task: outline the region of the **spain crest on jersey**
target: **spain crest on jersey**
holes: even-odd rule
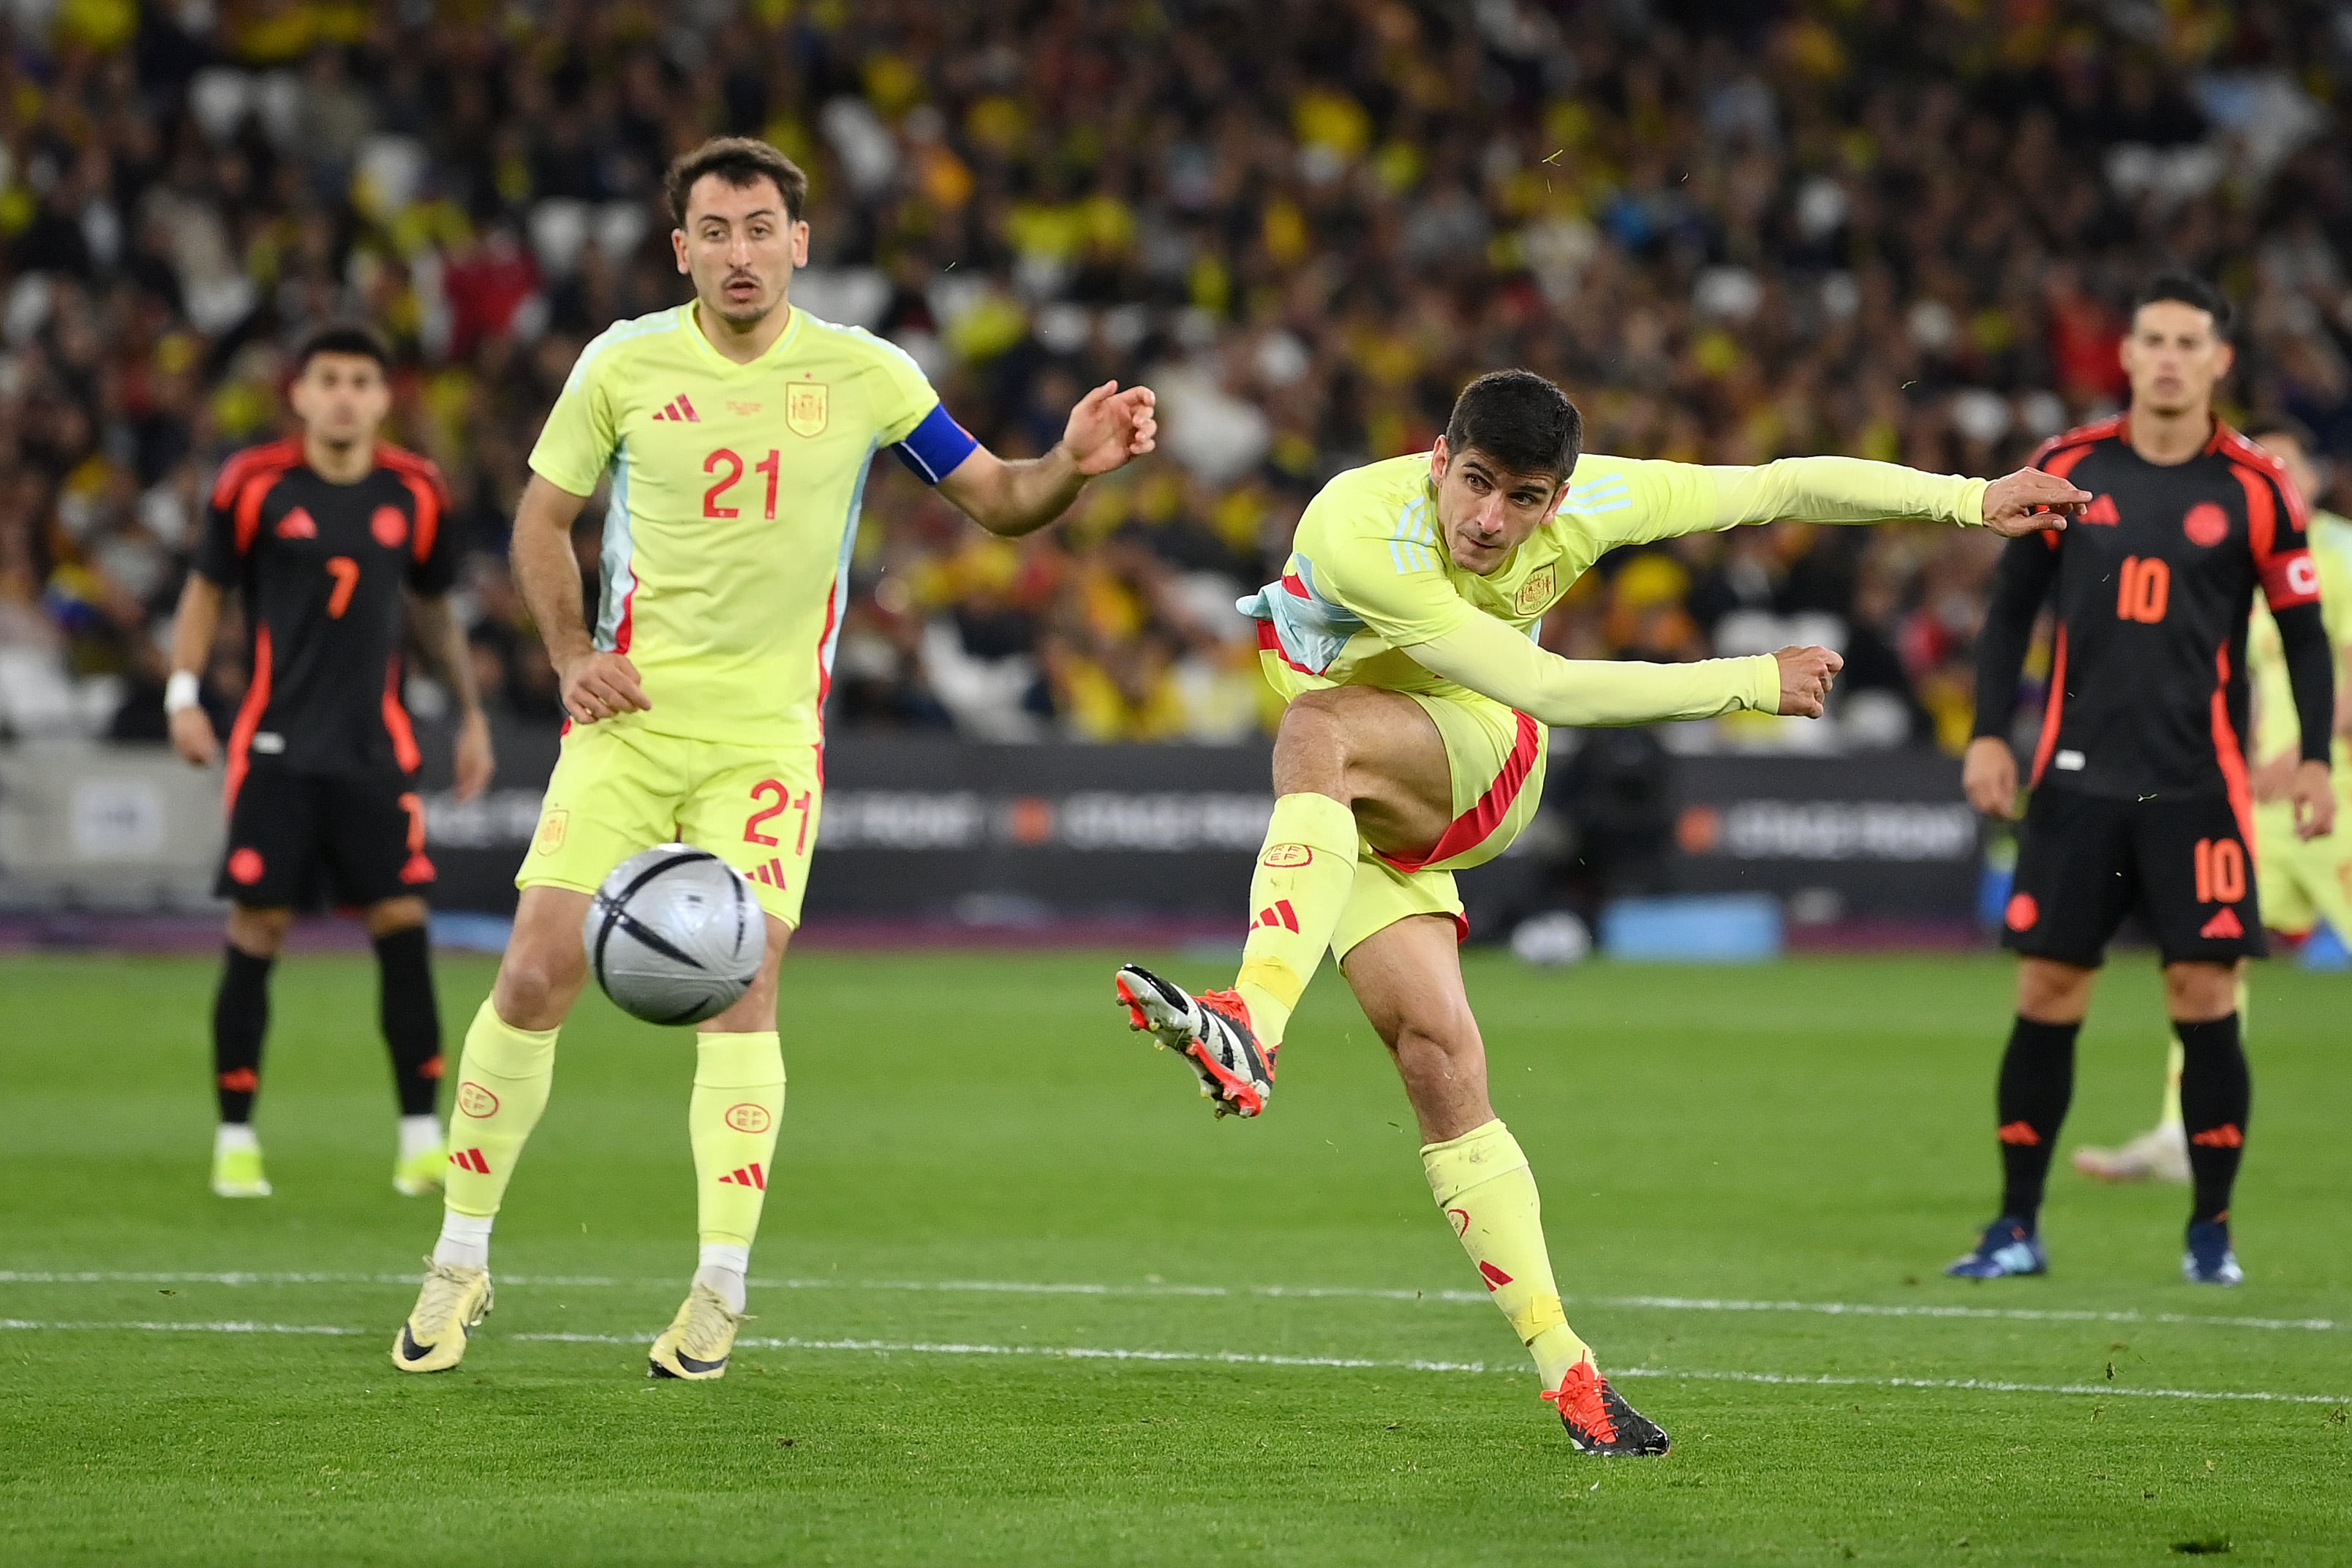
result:
[[[1543,607],[1553,597],[1557,580],[1554,564],[1547,563],[1532,573],[1517,592],[1514,604],[1515,614],[1528,615]]]
[[[823,433],[828,424],[829,398],[827,384],[820,383],[797,383],[787,388],[785,422],[791,432],[804,437],[813,437]]]

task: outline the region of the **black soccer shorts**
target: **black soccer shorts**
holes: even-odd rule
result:
[[[421,894],[434,882],[435,869],[425,852],[423,803],[404,773],[339,776],[301,773],[257,761],[238,784],[231,804],[227,847],[215,886],[216,896],[260,908],[308,908],[323,900],[337,905],[368,905],[395,897]]]
[[[2005,917],[2004,945],[2021,954],[2095,968],[2126,915],[2137,910],[2156,937],[2164,962],[2228,962],[2267,955],[2255,884],[2252,848],[2229,796],[2222,793],[2136,801],[2089,795],[2045,785],[2034,791],[2023,826],[2013,889]]]

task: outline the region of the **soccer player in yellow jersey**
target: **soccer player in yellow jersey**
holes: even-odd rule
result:
[[[1564,1317],[1527,1160],[1489,1101],[1483,1048],[1455,955],[1464,919],[1451,872],[1494,858],[1519,834],[1539,801],[1549,724],[1602,725],[1707,717],[1742,709],[1819,717],[1840,658],[1823,647],[1671,666],[1567,661],[1534,640],[1546,612],[1601,554],[1621,545],[1789,517],[1839,523],[1909,517],[1990,526],[2005,536],[2053,526],[2089,495],[2034,469],[1989,483],[1835,457],[1787,459],[1757,468],[1708,468],[1581,454],[1581,417],[1558,387],[1530,372],[1483,375],[1465,388],[1433,452],[1375,463],[1335,478],[1307,509],[1282,578],[1241,605],[1259,622],[1263,668],[1287,701],[1273,758],[1276,806],[1251,887],[1252,921],[1234,990],[1196,996],[1132,964],[1115,984],[1133,1025],[1184,1056],[1219,1114],[1255,1116],[1265,1109],[1286,1024],[1328,947],[1395,1061],[1423,1136],[1423,1163],[1437,1202],[1537,1365],[1542,1389],[1580,1451],[1664,1454],[1668,1438],[1614,1393]]]
[[[768,921],[765,962],[745,996],[700,1027],[688,1120],[697,1174],[701,1256],[685,1304],[651,1348],[652,1374],[700,1380],[722,1376],[737,1327],[785,1089],[775,1009],[777,969],[798,916],[823,800],[823,704],[847,590],[846,574],[869,460],[886,446],[982,526],[1004,536],[1031,532],[1065,512],[1087,480],[1153,448],[1153,395],[1105,384],[1078,402],[1055,449],[1032,461],[1001,461],[956,425],[911,359],[886,341],[814,319],[788,301],[789,279],[807,257],[803,173],[766,142],[727,137],[680,157],[667,175],[677,267],[693,280],[693,302],[610,328],[582,353],[537,444],[514,531],[513,561],[520,589],[547,644],[571,722],[520,875],[520,904],[494,987],[467,1032],[455,1100],[444,1226],[416,1304],[393,1344],[395,1366],[423,1373],[455,1366],[492,1298],[487,1257],[493,1219],[521,1150],[549,1096],[558,1030],[587,978],[581,931],[593,892],[616,863],[648,846],[678,838],[720,855],[753,879]],[[600,607],[592,633],[569,530],[591,492],[609,477]]]
[[[2258,598],[2251,614],[2245,661],[2253,696],[2251,755],[2257,886],[2265,925],[2294,937],[2308,937],[2324,920],[2340,941],[2352,944],[2352,829],[2306,839],[2296,832],[2294,802],[2287,795],[2300,757],[2299,728],[2279,632],[2265,605]],[[2257,420],[2246,432],[2249,440],[2281,459],[2309,511],[2308,547],[2319,577],[2322,618],[2338,662],[2333,771],[2341,824],[2352,824],[2352,521],[2319,508],[2327,487],[2311,435],[2296,423]],[[2116,1148],[2078,1148],[2072,1163],[2084,1173],[2111,1183],[2160,1180],[2186,1184],[2191,1176],[2180,1093],[2185,1052],[2177,1037],[2171,1039],[2158,1124]],[[2246,1014],[2246,988],[2240,980],[2238,1012]]]

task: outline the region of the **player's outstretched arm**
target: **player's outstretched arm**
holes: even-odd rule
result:
[[[1040,458],[1007,461],[979,447],[940,481],[939,489],[947,499],[990,532],[1017,537],[1046,525],[1067,510],[1088,479],[1108,472],[1153,449],[1156,438],[1155,396],[1149,388],[1138,386],[1120,391],[1116,382],[1108,382],[1087,393],[1072,410],[1062,441]]]
[[[210,718],[197,702],[198,687],[215,636],[225,595],[223,588],[196,570],[189,572],[173,620],[170,655],[171,673],[165,701],[171,742],[176,753],[194,766],[209,766],[218,756],[218,742]]]
[[[1910,518],[1982,525],[2005,537],[2063,529],[2071,515],[2093,498],[2068,481],[2039,469],[2026,468],[1992,481],[1935,475],[1893,464],[1841,457],[1787,458],[1755,468],[1714,468],[1715,527],[1790,519],[1827,523],[1851,523]]]
[[[494,752],[487,720],[482,708],[464,628],[458,625],[446,594],[417,595],[411,601],[419,643],[436,669],[457,699],[460,721],[454,749],[454,792],[460,801],[472,800],[487,787],[495,771]]]
[[[1745,708],[1785,715],[1819,717],[1842,658],[1827,648],[1785,648],[1774,655],[1672,664],[1571,660],[1549,652],[1492,616],[1473,616],[1437,637],[1402,649],[1428,670],[1555,726],[1615,726],[1713,717]]]
[[[588,497],[569,492],[535,472],[529,480],[518,509],[511,546],[512,568],[520,593],[540,629],[559,681],[560,698],[567,712],[578,722],[590,723],[625,711],[650,710],[633,664],[623,654],[595,650],[588,634],[583,610],[583,584],[569,531]]]

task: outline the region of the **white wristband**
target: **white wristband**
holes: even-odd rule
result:
[[[200,703],[200,679],[194,672],[178,669],[168,676],[163,705],[167,714],[198,707]]]

